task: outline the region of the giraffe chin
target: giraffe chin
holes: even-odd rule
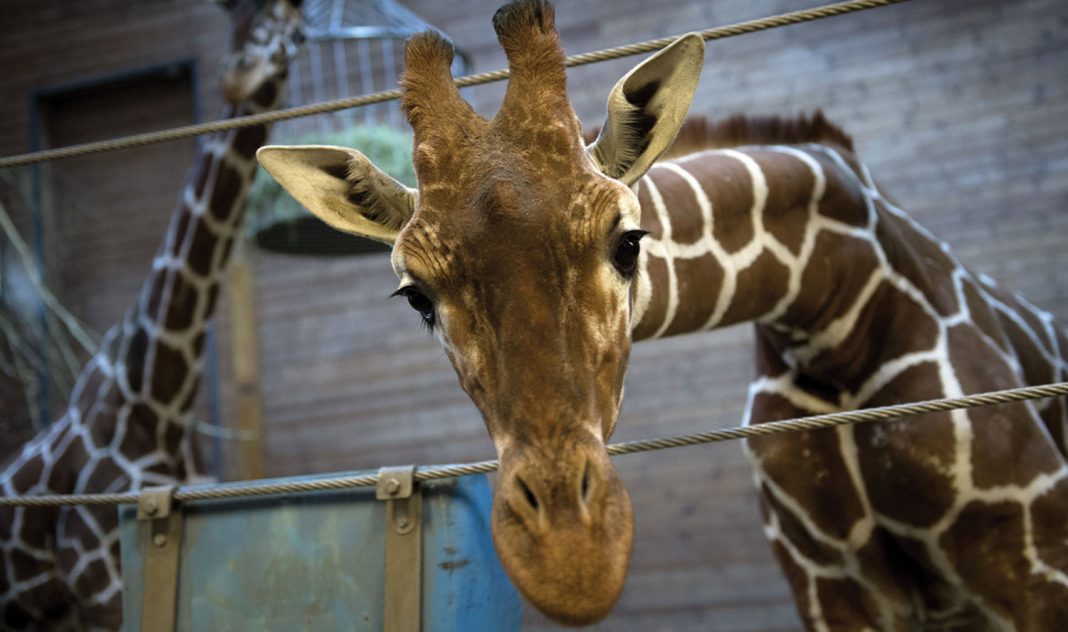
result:
[[[520,593],[544,615],[563,625],[580,626],[600,622],[611,610],[623,590],[633,541],[633,519],[630,499],[606,454],[596,466],[591,458],[588,468],[555,468],[552,480],[537,480],[502,461],[492,515],[492,530],[495,547],[503,567]],[[561,470],[570,470],[575,476],[557,476]]]

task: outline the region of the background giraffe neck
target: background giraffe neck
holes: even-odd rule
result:
[[[641,182],[642,225],[651,235],[643,250],[644,264],[634,286],[634,338],[639,339],[699,331],[744,322],[757,322],[758,370],[763,375],[795,374],[840,405],[858,405],[905,366],[944,356],[952,349],[980,346],[993,353],[1018,377],[1015,385],[1056,381],[1064,375],[1062,355],[1068,342],[1048,314],[970,272],[950,253],[949,248],[900,210],[879,191],[865,169],[850,153],[819,144],[711,150],[654,166]],[[1054,435],[1068,435],[1068,426]]]
[[[953,275],[958,265],[936,240],[883,201],[866,195],[862,168],[848,155],[827,147],[808,145],[801,147],[774,146],[708,151],[655,166],[640,183],[639,196],[643,211],[643,227],[651,231],[645,268],[635,287],[635,338],[659,337],[755,321],[763,343],[773,345],[781,362],[803,365],[806,374],[832,376],[834,382],[865,378],[887,357],[901,354],[886,332],[924,320],[923,310],[910,294],[920,294],[935,311],[950,313],[957,309]]]
[[[635,286],[634,337],[639,340],[712,329],[750,321],[785,324],[788,316],[801,327],[805,318],[796,308],[810,302],[820,288],[805,283],[805,263],[817,246],[815,235],[808,234],[814,215],[834,202],[844,220],[842,230],[860,230],[868,221],[863,199],[853,188],[835,178],[830,194],[822,158],[789,147],[709,150],[655,165],[639,184],[638,195],[642,210],[642,227],[651,233],[643,246],[645,264]],[[841,267],[833,264],[827,272],[838,275]]]
[[[267,139],[267,126],[253,126],[209,136],[201,143],[162,243],[136,303],[125,315],[122,322],[110,331],[98,355],[109,359],[90,363],[84,372],[92,371],[102,364],[112,363],[123,398],[146,403],[140,424],[154,422],[179,428],[144,429],[144,435],[161,437],[181,434],[199,382],[207,323],[215,310],[220,283],[242,223],[247,192],[256,168],[254,153]],[[277,78],[264,84],[251,98],[235,106],[227,106],[224,116],[228,118],[276,108],[285,80]]]

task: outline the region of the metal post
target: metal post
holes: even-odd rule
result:
[[[143,588],[140,632],[173,632],[176,626],[178,577],[183,519],[181,508],[173,500],[174,486],[142,489],[138,501],[138,516],[140,535],[144,549]]]
[[[386,501],[386,530],[384,632],[419,632],[421,627],[422,583],[422,536],[421,491],[414,479],[415,465],[398,467],[385,467],[380,470],[376,490],[376,499]]]

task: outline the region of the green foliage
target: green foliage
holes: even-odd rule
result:
[[[412,163],[411,134],[386,126],[375,125],[353,127],[330,134],[312,134],[289,138],[272,138],[272,144],[289,145],[315,144],[344,146],[356,149],[368,157],[381,169],[406,185],[412,187],[417,183]],[[267,225],[308,216],[307,212],[260,167],[252,184],[247,201],[249,218],[247,225],[250,232],[254,234]]]

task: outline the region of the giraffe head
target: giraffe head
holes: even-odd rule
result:
[[[237,104],[250,98],[266,84],[276,79],[284,77],[289,64],[295,57],[303,37],[300,29],[301,19],[299,10],[300,0],[218,0],[229,11],[233,22],[232,52],[226,61],[222,84],[223,97],[231,104]]]
[[[504,567],[520,591],[546,615],[569,624],[589,623],[605,616],[621,592],[630,553],[633,529],[630,501],[604,448],[617,420],[630,345],[632,286],[642,237],[639,204],[631,187],[673,140],[693,96],[703,61],[703,41],[697,35],[685,36],[627,74],[609,94],[607,119],[597,140],[587,148],[566,94],[564,56],[554,24],[553,6],[540,0],[507,4],[495,14],[493,24],[509,62],[510,80],[502,107],[492,121],[480,117],[458,94],[449,72],[454,50],[446,40],[433,32],[415,36],[407,43],[402,106],[414,131],[414,160],[419,190],[408,189],[378,169],[356,150],[320,146],[263,148],[258,155],[263,166],[307,208],[337,229],[393,244],[392,265],[401,282],[396,294],[405,298],[440,339],[463,387],[481,412],[501,462],[492,517],[494,541]]]

